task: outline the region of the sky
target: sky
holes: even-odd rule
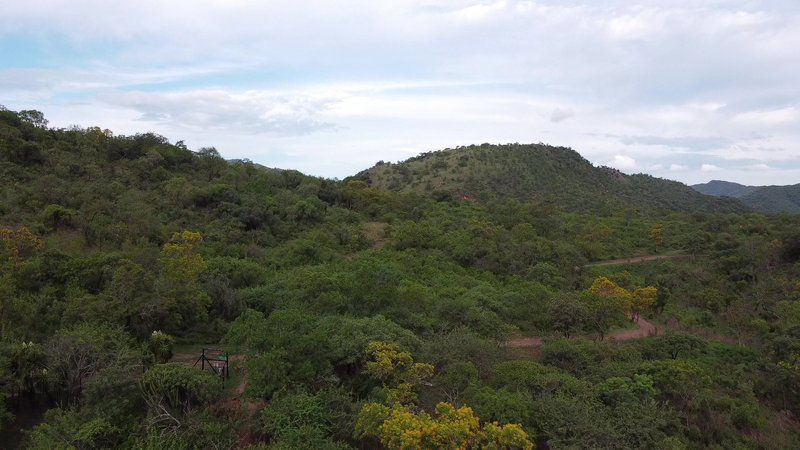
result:
[[[123,134],[152,131],[196,149],[213,146],[226,158],[245,158],[271,167],[292,168],[314,175],[343,178],[381,161],[399,161],[426,151],[478,143],[542,143],[572,147],[595,164],[692,183],[721,179],[750,184],[800,184],[800,0],[774,0],[440,1],[318,1],[172,0],[168,1],[0,0],[0,103],[10,109],[39,109],[54,126],[99,126]]]

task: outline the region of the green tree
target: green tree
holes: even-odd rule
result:
[[[548,307],[548,317],[553,329],[568,337],[581,331],[586,324],[589,317],[589,310],[585,302],[581,301],[580,296],[569,294],[563,294],[555,297],[550,303]]]

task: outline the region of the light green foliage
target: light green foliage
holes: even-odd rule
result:
[[[653,399],[657,392],[653,385],[653,380],[650,376],[635,374],[632,378],[626,377],[612,377],[600,383],[595,387],[598,396],[602,402],[610,406],[622,406],[637,401],[645,401]]]
[[[40,219],[45,226],[52,230],[62,227],[70,226],[77,214],[75,210],[60,205],[50,204],[43,209],[40,215]]]
[[[160,413],[159,407],[167,408],[181,413],[185,413],[218,397],[221,392],[222,382],[219,377],[208,371],[202,371],[179,363],[156,364],[145,372],[141,379],[140,384],[144,399],[153,413]]]
[[[65,448],[69,449],[113,447],[118,441],[117,430],[106,420],[102,416],[87,421],[79,415],[77,411],[73,410],[52,409],[47,412],[44,423],[35,427],[27,437],[26,448],[38,450],[49,450],[55,448]]]
[[[355,405],[344,390],[327,388],[314,394],[301,391],[295,393],[285,392],[275,397],[260,414],[261,427],[280,447],[295,448],[349,448],[342,440],[349,438],[355,419]]]
[[[160,364],[168,362],[172,358],[175,342],[173,337],[160,331],[154,331],[152,332],[148,341],[148,349],[154,357],[156,362]]]

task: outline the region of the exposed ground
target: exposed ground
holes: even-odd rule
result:
[[[672,259],[683,257],[687,255],[680,253],[669,253],[671,254],[651,255],[647,255],[632,257],[609,260],[595,262],[586,264],[586,267],[607,266],[631,264],[637,264],[661,260]]]
[[[664,330],[656,326],[640,316],[634,322],[637,328],[619,330],[609,333],[605,338],[606,341],[620,342],[637,339],[663,334]],[[543,338],[534,336],[518,336],[510,338],[506,343],[504,347],[511,348],[540,348],[543,344]]]

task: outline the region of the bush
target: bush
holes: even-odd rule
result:
[[[155,361],[160,364],[166,363],[172,358],[175,341],[173,337],[160,331],[153,331],[148,340],[148,349],[153,356]]]
[[[543,345],[540,359],[542,363],[549,365],[555,366],[574,374],[583,374],[593,364],[592,357],[585,345],[565,340],[561,340]]]
[[[216,399],[222,392],[222,380],[211,372],[199,370],[196,368],[177,363],[168,363],[153,366],[143,375],[140,384],[144,397],[151,408],[159,405],[181,411],[189,411],[193,408]]]
[[[75,210],[56,204],[48,204],[42,211],[40,215],[40,219],[45,226],[52,230],[56,229],[63,226],[72,226],[74,219],[77,214]]]
[[[333,444],[335,440],[349,437],[355,418],[355,406],[346,391],[338,388],[327,388],[313,394],[302,391],[296,392],[285,392],[275,396],[261,413],[261,428],[275,440],[286,445],[292,443],[301,443],[296,439],[305,435],[312,438],[314,442]],[[308,443],[302,446],[308,448]]]

